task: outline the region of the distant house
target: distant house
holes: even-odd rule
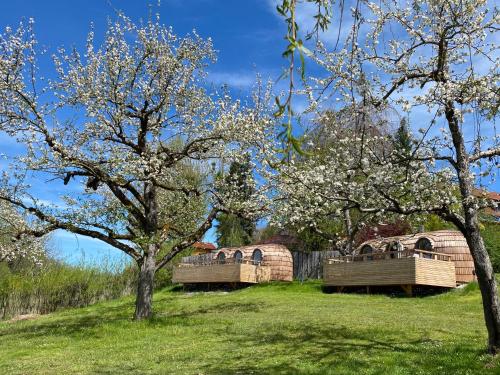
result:
[[[487,215],[491,216],[497,220],[500,220],[500,193],[494,192],[490,192],[485,190],[479,189],[474,189],[473,194],[475,197],[480,198],[488,199],[492,201],[496,204],[495,208],[488,207],[488,208],[483,209],[483,213]]]
[[[211,252],[216,250],[216,246],[214,244],[205,242],[195,242],[191,247],[193,248],[192,255],[201,255],[211,253]]]

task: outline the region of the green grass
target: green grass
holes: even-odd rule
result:
[[[393,298],[381,295],[323,294],[319,283],[258,285],[229,293],[184,293],[167,289],[155,294],[155,318],[150,321],[134,322],[130,319],[133,312],[133,299],[129,297],[84,308],[63,310],[31,321],[0,322],[0,373],[5,374],[224,374],[296,374],[500,374],[500,360],[485,354],[486,337],[479,294],[475,286],[437,296],[418,298]]]

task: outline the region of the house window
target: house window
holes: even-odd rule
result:
[[[242,252],[239,250],[237,250],[234,254],[234,258],[236,263],[241,263],[243,256]]]
[[[417,241],[415,245],[415,249],[428,251],[432,251],[433,249],[432,243],[428,238],[422,237]],[[432,259],[432,254],[423,253],[422,256],[423,258]]]
[[[218,263],[225,263],[225,260],[226,256],[224,252],[219,252],[217,256],[217,259]]]
[[[260,249],[255,249],[252,254],[252,260],[254,264],[260,264],[262,261],[262,253]]]
[[[372,254],[373,252],[373,248],[369,245],[364,245],[361,249],[360,253],[361,255]],[[367,255],[366,260],[373,260],[373,256],[368,256]]]

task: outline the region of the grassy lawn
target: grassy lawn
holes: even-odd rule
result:
[[[500,374],[500,360],[484,354],[486,339],[479,294],[475,287],[442,295],[422,298],[393,298],[381,295],[323,294],[319,283],[263,285],[233,292],[189,293],[166,290],[155,294],[155,319],[138,323],[130,321],[133,310],[133,298],[128,298],[99,304],[86,308],[65,310],[30,321],[0,322],[0,374],[122,374],[169,374],[272,374],[276,373],[333,374]]]

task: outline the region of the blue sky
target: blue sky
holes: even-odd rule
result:
[[[210,37],[214,40],[215,48],[219,51],[217,64],[213,69],[213,82],[218,83],[228,82],[238,88],[245,88],[251,85],[256,72],[269,73],[277,77],[282,61],[280,54],[284,42],[280,39],[284,33],[284,26],[276,16],[271,1],[263,0],[236,1],[232,0],[163,0],[158,8],[156,0],[147,1],[137,0],[101,0],[71,1],[53,0],[47,1],[25,0],[18,0],[10,2],[3,2],[0,6],[0,26],[14,25],[23,18],[34,17],[36,25],[36,33],[41,44],[54,48],[61,45],[70,46],[81,46],[85,41],[86,35],[93,21],[97,36],[105,30],[107,17],[114,17],[114,9],[120,9],[135,20],[147,18],[151,3],[153,12],[159,11],[163,23],[172,26],[178,35],[183,35],[195,29],[202,37]]]
[[[97,37],[103,34],[108,17],[114,17],[117,8],[135,20],[147,18],[150,10],[149,4],[154,4],[151,8],[154,13],[159,12],[163,23],[173,27],[177,35],[183,35],[195,29],[203,37],[211,37],[218,52],[218,62],[209,68],[209,80],[216,86],[227,83],[236,95],[246,96],[254,81],[256,73],[260,73],[264,79],[270,78],[276,81],[287,62],[280,56],[284,48],[285,23],[277,15],[275,8],[275,0],[162,0],[158,7],[156,0],[96,0],[78,1],[56,0],[45,1],[35,0],[17,0],[12,2],[2,1],[0,7],[0,30],[9,25],[14,27],[20,20],[32,17],[35,21],[35,30],[40,44],[53,51],[60,46],[70,47],[74,45],[80,48],[85,42],[87,33],[92,22]],[[125,259],[120,252],[111,248],[100,241],[77,236],[59,230],[51,236],[52,247],[58,256],[73,263],[83,260],[88,263],[101,262],[103,258],[117,260]],[[38,194],[48,201],[58,202],[58,188],[48,183],[36,187]],[[14,141],[0,134],[0,153],[14,153],[20,148]],[[307,8],[300,12],[298,22],[306,28],[312,18],[313,9]],[[323,39],[332,46],[336,39],[337,30],[333,27]],[[345,19],[342,34],[352,25]],[[210,241],[214,240],[213,230],[205,238]],[[315,72],[314,64],[308,64],[309,72]],[[42,65],[42,74],[49,75],[44,70],[50,67]],[[490,188],[500,190],[498,182]],[[0,170],[4,163],[0,158]]]

